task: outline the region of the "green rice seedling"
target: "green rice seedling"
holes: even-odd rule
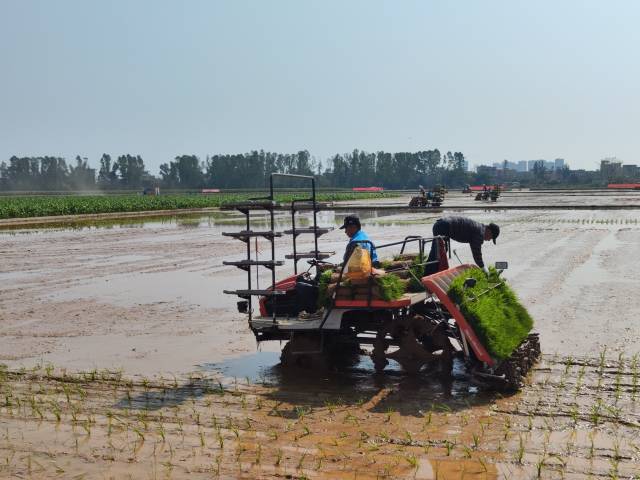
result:
[[[536,462],[536,478],[539,479],[543,477],[541,477],[542,473],[542,470],[544,466],[545,462],[545,457],[543,454],[543,456],[539,458],[538,462]]]
[[[413,437],[410,431],[409,430],[405,430],[405,436],[407,440],[408,444],[412,444],[413,442]]]
[[[306,414],[310,412],[310,409],[303,406],[297,406],[294,408],[297,418],[301,421],[305,420],[304,419]]]
[[[462,446],[464,455],[465,458],[471,458],[472,456],[472,449],[468,447],[465,445]]]
[[[462,414],[461,419],[462,426],[464,426],[468,425],[469,418],[468,415],[464,414]]]
[[[283,456],[283,452],[282,449],[279,448],[276,453],[275,466],[279,466],[281,464]]]
[[[520,434],[519,439],[519,443],[518,448],[516,452],[516,462],[521,465],[523,464],[524,455],[525,451],[524,442],[522,437]]]
[[[299,460],[299,461],[296,467],[297,470],[302,470],[303,468],[303,464],[306,457],[306,453],[303,453]]]
[[[533,326],[533,320],[510,288],[500,279],[496,270],[491,268],[488,278],[480,268],[468,269],[465,274],[455,278],[449,289],[448,294],[455,303],[459,305],[464,315],[468,318],[480,340],[494,357],[501,359],[507,358],[520,344],[526,337]],[[476,285],[471,288],[464,288],[465,279],[470,277],[476,279]]]
[[[565,364],[565,368],[564,373],[567,374],[569,373],[572,367],[572,364],[573,360],[571,356],[568,356],[564,363]]]
[[[479,446],[480,441],[480,437],[475,433],[473,433],[472,436],[472,442],[473,440],[472,446],[474,450],[477,450]]]
[[[613,443],[613,448],[614,458],[619,459],[621,459],[622,458],[620,448],[620,443],[618,438],[616,437]]]
[[[61,420],[61,409],[58,403],[54,401],[51,401],[52,409],[52,411],[56,420],[56,423],[59,424]]]
[[[132,431],[138,435],[138,439],[143,443],[145,440],[145,436],[143,432],[139,429],[137,427],[133,427]]]
[[[401,297],[405,292],[405,285],[397,275],[391,274],[385,274],[387,275],[376,277],[375,280],[379,287],[380,295],[384,301],[392,301]]]
[[[632,395],[632,401],[635,402],[636,396],[638,389],[638,373],[639,375],[638,366],[638,354],[635,354],[632,358],[631,362],[632,382],[632,387],[631,391]]]
[[[506,441],[510,432],[511,428],[511,422],[510,418],[507,417],[505,420],[504,425],[504,434],[503,439]]]
[[[426,416],[424,417],[425,419],[423,427],[423,430],[432,423],[432,415],[433,414],[432,410],[429,410]]]
[[[575,391],[575,395],[577,395],[580,391],[584,377],[586,368],[586,365],[582,365],[579,370],[576,382]]]
[[[453,451],[457,444],[458,443],[454,440],[453,442],[448,440],[445,440],[444,444],[445,444],[446,451],[446,455],[449,456],[450,456],[452,451]]]
[[[590,431],[588,435],[589,441],[589,448],[588,453],[589,451],[588,458],[593,460],[594,456],[595,447],[594,442],[594,431]]]
[[[599,424],[601,415],[602,403],[601,399],[599,397],[596,402],[591,408],[590,415],[589,417],[592,423],[596,426]]]
[[[579,418],[579,412],[577,404],[573,404],[570,410],[570,416],[573,422],[573,427],[576,429]]]
[[[620,461],[618,457],[613,457],[609,459],[609,462],[611,466],[610,470],[607,473],[607,477],[613,480],[618,480],[619,478],[619,463]]]
[[[604,372],[605,363],[606,359],[606,355],[607,347],[605,346],[604,345],[603,350],[600,351],[599,356],[599,366],[598,364],[599,373],[601,376]]]
[[[404,458],[407,462],[412,468],[417,469],[418,465],[418,461],[415,455],[411,454],[408,455],[404,457]]]

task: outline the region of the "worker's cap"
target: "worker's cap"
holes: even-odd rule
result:
[[[356,216],[346,216],[344,219],[343,225],[339,229],[343,229],[348,226],[353,225],[357,226],[359,230],[361,228],[361,224],[359,218]]]
[[[496,243],[496,239],[499,235],[500,234],[500,230],[499,226],[494,223],[490,223],[488,226],[492,233],[492,239],[494,244]]]

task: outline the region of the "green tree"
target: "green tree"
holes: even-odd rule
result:
[[[77,190],[89,189],[95,187],[95,169],[90,168],[86,157],[84,158],[76,155],[76,165],[69,168],[69,184],[72,189]]]
[[[103,187],[111,187],[116,185],[118,180],[117,175],[117,165],[112,164],[112,160],[110,154],[103,153],[103,154],[100,160],[100,167],[98,175],[98,184]],[[112,168],[115,166],[115,170]]]
[[[143,160],[140,155],[134,156],[128,154],[119,156],[117,160],[112,168],[112,172],[119,172],[120,182],[123,186],[131,188],[138,188],[143,186],[143,179],[148,176],[148,172],[146,172]]]

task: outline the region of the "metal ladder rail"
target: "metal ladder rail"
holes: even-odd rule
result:
[[[278,294],[283,293],[275,290],[275,267],[283,263],[275,260],[275,250],[274,246],[275,238],[281,235],[274,230],[275,224],[273,211],[276,206],[272,198],[268,198],[269,203],[261,203],[259,202],[252,204],[252,202],[266,198],[253,198],[246,202],[240,202],[232,207],[240,211],[246,218],[245,231],[237,234],[227,234],[227,235],[242,241],[246,242],[246,250],[247,254],[245,259],[238,261],[222,262],[226,265],[232,265],[247,271],[247,290],[225,290],[223,293],[234,294],[246,299],[247,303],[247,311],[250,323],[253,316],[253,308],[252,296],[260,296],[269,295],[274,297],[274,301]],[[270,261],[262,261],[252,260],[250,237],[262,236],[271,242],[271,246],[272,256]],[[252,278],[251,265],[262,266],[272,270],[272,286],[271,290],[254,290],[252,287]],[[268,231],[253,232],[251,229],[251,210],[256,210],[259,209],[268,209],[271,214],[271,229]],[[274,322],[275,320],[275,309],[274,311]]]

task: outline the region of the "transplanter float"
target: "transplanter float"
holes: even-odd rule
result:
[[[246,259],[223,262],[247,271],[247,288],[224,292],[239,296],[238,310],[248,315],[249,325],[258,342],[272,340],[287,341],[281,355],[282,366],[330,369],[343,360],[363,353],[362,346],[368,346],[376,371],[380,374],[392,359],[410,374],[431,370],[445,376],[451,376],[454,358],[461,358],[470,376],[501,391],[520,389],[528,372],[540,354],[538,335],[530,332],[533,323],[499,274],[507,263],[498,263],[488,278],[472,264],[449,267],[450,252],[449,240],[444,237],[409,236],[400,241],[377,245],[378,255],[393,247],[401,254],[388,263],[386,271],[350,272],[349,262],[336,266],[325,261],[335,253],[319,250],[318,238],[332,229],[318,226],[315,178],[306,176],[271,174],[270,196],[225,206],[240,211],[246,216],[246,228],[239,232],[222,234],[246,242]],[[297,178],[311,184],[310,198],[292,201],[288,206],[276,203],[274,193],[274,181],[279,177]],[[294,275],[277,281],[275,269],[285,262],[276,258],[275,239],[285,234],[292,237],[292,252],[284,256],[294,261]],[[436,241],[438,273],[423,277],[425,247],[429,248]],[[271,245],[269,259],[252,258],[251,240],[256,237],[267,239]],[[275,231],[275,210],[284,208],[291,212],[291,229],[280,232]],[[251,228],[252,211],[268,211],[270,229],[257,231]],[[256,277],[253,267],[271,269],[271,284],[265,289],[254,288]],[[400,282],[412,286],[412,291],[390,298],[386,286]],[[298,235],[313,235],[314,249],[310,252],[298,252]],[[300,210],[312,211],[313,226],[300,227],[296,221]],[[298,261],[307,259],[309,270],[298,273]],[[398,275],[391,282],[381,280],[387,275]],[[252,297],[259,297],[255,309]]]

